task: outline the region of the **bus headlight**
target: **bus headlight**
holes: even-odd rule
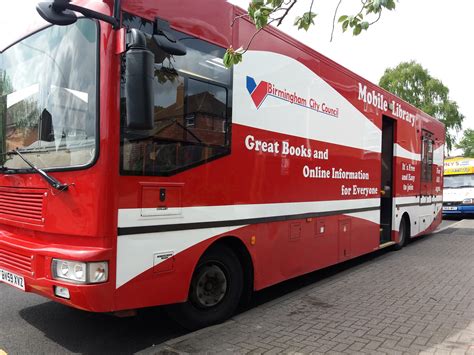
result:
[[[100,283],[108,281],[108,263],[106,262],[94,262],[88,264],[88,283]]]
[[[464,200],[463,198],[462,204],[474,204],[474,198],[465,198]]]
[[[52,264],[52,271],[53,279],[69,281],[75,283],[87,284],[102,283],[108,281],[108,262],[105,261],[101,262],[91,262],[87,263],[75,261],[57,259],[53,259]]]

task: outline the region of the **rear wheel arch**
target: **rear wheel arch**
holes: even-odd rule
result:
[[[408,212],[404,212],[401,220],[405,219],[407,231],[407,235],[408,241],[411,237],[411,220]]]
[[[243,273],[244,280],[243,290],[241,298],[241,304],[245,304],[249,302],[254,288],[254,264],[252,256],[249,251],[247,247],[242,240],[236,237],[232,236],[225,236],[213,242],[206,250],[206,251],[212,248],[220,245],[224,245],[230,249],[235,253],[241,264]]]

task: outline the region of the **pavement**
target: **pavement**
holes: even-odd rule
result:
[[[165,342],[158,346],[146,349],[141,353],[152,354],[200,353],[218,354],[227,353],[274,354],[278,353],[293,354],[321,353],[336,354],[474,354],[474,220],[462,220],[439,232],[417,239],[400,251],[381,251],[338,266],[299,278],[307,286],[294,288],[291,292],[244,311],[222,324],[200,330]]]

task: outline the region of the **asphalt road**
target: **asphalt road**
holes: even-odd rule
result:
[[[453,224],[459,222],[459,219],[456,219],[452,218],[450,219],[443,219],[443,220],[441,224],[438,229],[440,229],[448,227]]]
[[[89,354],[102,353],[135,353],[143,350],[152,351],[154,347],[174,338],[184,335],[186,331],[174,322],[159,308],[142,310],[135,318],[118,318],[108,315],[90,313],[70,308],[45,299],[36,295],[22,292],[4,284],[0,283],[0,355],[9,354],[44,353],[84,353]],[[313,273],[278,285],[258,293],[254,299],[251,307],[256,307],[305,286],[336,274],[341,271],[377,257],[386,251],[381,251],[338,266]],[[446,227],[458,221],[453,220],[443,221],[442,227]]]
[[[90,313],[70,308],[50,301],[32,294],[26,294],[4,284],[0,284],[0,349],[9,354],[63,353],[67,352],[80,353],[133,353],[153,346],[171,338],[184,334],[184,330],[170,320],[159,308],[142,311],[137,317],[129,318],[118,318],[108,315]]]

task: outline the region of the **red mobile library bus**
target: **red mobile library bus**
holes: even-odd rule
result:
[[[0,53],[0,120],[2,149],[0,179],[0,281],[28,292],[33,292],[70,306],[94,312],[121,312],[150,306],[174,304],[173,311],[186,326],[194,328],[218,322],[230,316],[238,305],[252,291],[389,246],[400,248],[410,239],[430,232],[441,222],[444,127],[440,122],[272,27],[261,32],[241,64],[226,70],[221,59],[228,45],[246,43],[256,28],[244,18],[230,25],[244,11],[222,0],[191,1],[86,0],[70,4],[58,1],[38,5],[40,14],[54,24],[44,22]]]

